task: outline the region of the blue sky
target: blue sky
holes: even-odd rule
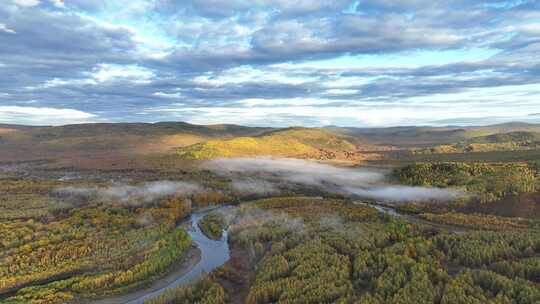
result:
[[[365,0],[359,1],[337,0],[230,0],[226,1],[208,0],[125,0],[105,1],[83,0],[7,0],[0,8],[0,123],[51,125],[92,122],[181,121],[204,124],[221,123],[267,126],[303,125],[308,126],[336,125],[365,127],[407,125],[480,125],[513,121],[540,122],[540,1],[511,1]]]

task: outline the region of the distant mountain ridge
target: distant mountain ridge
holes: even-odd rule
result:
[[[534,124],[519,122],[506,123],[484,126],[469,126],[465,127],[457,126],[433,127],[415,126],[402,126],[383,128],[376,128],[330,127],[329,129],[340,133],[363,138],[370,141],[382,144],[404,145],[408,145],[412,146],[419,145],[451,144],[459,141],[463,141],[471,138],[490,135],[500,133],[505,133],[522,131],[527,132],[540,132],[540,124]]]
[[[516,142],[525,142],[540,141],[540,132],[520,131],[513,131],[515,132],[502,133],[498,133],[490,135],[471,138],[468,142],[477,143],[493,143]]]
[[[105,133],[142,134],[147,134],[151,132],[156,132],[162,134],[172,134],[180,132],[187,132],[196,133],[200,135],[215,136],[221,136],[228,135],[233,136],[257,134],[257,133],[270,130],[273,128],[246,127],[237,125],[226,124],[208,125],[196,125],[183,122],[159,122],[155,123],[103,123],[75,124],[59,126],[33,126],[0,124],[0,128],[30,131],[36,134],[43,134],[47,133],[52,134],[56,137],[62,137],[67,136],[71,137],[82,136],[90,136],[101,135]]]
[[[520,131],[512,131],[514,132],[499,133],[483,136],[474,137],[451,144],[445,144],[423,149],[417,150],[414,153],[430,154],[431,153],[457,153],[480,152],[506,151],[527,150],[540,148],[540,132]]]
[[[363,152],[369,153],[391,149],[426,148],[468,142],[472,140],[488,142],[524,138],[537,138],[536,132],[540,132],[540,124],[510,123],[487,126],[459,127],[424,127],[420,126],[380,128],[362,128],[340,127],[307,128],[301,127],[279,128],[251,127],[230,124],[198,125],[182,122],[158,122],[156,123],[99,123],[58,126],[30,126],[7,124],[0,124],[0,160],[53,159],[66,159],[77,155],[84,158],[96,158],[108,160],[120,155],[129,159],[134,155],[152,156],[157,154],[186,159],[203,159],[219,157],[258,156],[264,155],[284,157],[294,157],[325,160],[356,160],[364,158]],[[515,145],[504,145],[506,149]]]
[[[181,122],[159,122],[157,123],[104,123],[78,124],[59,126],[40,126],[0,125],[0,159],[17,159],[56,158],[60,155],[68,157],[74,154],[83,154],[94,157],[100,154],[109,157],[106,155],[163,153],[173,148],[185,146],[217,138],[232,138],[240,136],[256,136],[273,128],[259,128],[225,124],[215,125],[197,125]]]

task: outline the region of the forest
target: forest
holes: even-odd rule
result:
[[[536,162],[515,162],[497,163],[477,162],[473,163],[453,162],[425,162],[423,163],[416,163],[399,168],[394,171],[394,176],[399,182],[410,185],[421,186],[428,186],[444,188],[448,187],[466,190],[477,195],[470,198],[482,203],[495,201],[509,195],[531,192],[537,192],[540,188],[540,163]]]
[[[232,246],[243,252],[254,275],[244,303],[524,303],[538,303],[540,299],[540,263],[540,232],[532,230],[520,231],[491,232],[472,229],[463,235],[435,229],[429,226],[410,224],[376,212],[370,207],[343,200],[325,200],[310,198],[283,197],[256,201],[237,207],[229,224]],[[228,303],[236,291],[228,280],[223,279],[223,271],[219,270],[190,287],[183,287],[170,291],[167,295],[148,303]],[[234,265],[230,262],[227,267],[234,269]]]
[[[0,220],[0,296],[5,296],[1,303],[64,303],[81,297],[88,298],[120,293],[139,288],[161,276],[174,264],[181,262],[191,247],[191,240],[186,230],[176,225],[191,213],[192,206],[206,206],[209,196],[214,203],[220,199],[211,193],[194,195],[190,197],[166,196],[150,204],[127,206],[120,201],[107,203],[91,200],[76,208],[66,200],[65,196],[47,190],[66,183],[48,180],[20,180],[8,178],[1,181],[0,185],[5,203],[0,207],[9,215]],[[15,208],[15,202],[24,204],[25,208]]]

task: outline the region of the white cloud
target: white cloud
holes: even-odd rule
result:
[[[158,113],[193,123],[206,124],[217,122],[249,125],[286,126],[302,124],[308,126],[322,126],[331,124],[345,126],[359,126],[370,127],[404,125],[430,125],[467,124],[489,124],[520,120],[531,121],[529,114],[538,112],[540,92],[536,93],[535,85],[529,86],[516,86],[503,89],[476,89],[461,93],[442,94],[404,99],[393,102],[377,101],[373,102],[360,100],[352,102],[340,100],[319,98],[265,99],[245,99],[238,101],[237,106],[231,107],[181,107],[171,106],[160,108],[148,108],[145,112]],[[330,105],[335,102],[339,102],[340,106]],[[460,118],[460,122],[453,122],[455,118]],[[483,117],[483,121],[478,120]],[[519,92],[528,92],[524,94]]]
[[[24,88],[28,90],[45,89],[73,85],[96,85],[103,83],[121,80],[124,81],[128,81],[137,84],[145,84],[150,83],[152,79],[156,76],[151,70],[135,65],[98,64],[91,72],[87,72],[83,73],[89,78],[75,79],[65,79],[55,78],[48,80],[41,84],[36,86],[28,86]]]
[[[40,4],[40,1],[38,0],[13,0],[14,3],[20,6],[29,7],[31,7],[36,6]]]
[[[4,23],[0,23],[0,32],[3,32],[11,34],[15,34],[16,32],[16,31],[7,27]],[[0,66],[2,66],[1,63]]]
[[[304,75],[296,75],[290,71],[286,71],[274,68],[268,68],[262,69],[254,67],[245,66],[241,66],[224,71],[219,74],[209,73],[194,78],[194,81],[201,84],[219,86],[229,84],[239,84],[247,82],[272,82],[293,85],[297,85],[314,80],[317,78]]]
[[[58,125],[89,122],[98,116],[93,114],[73,109],[40,107],[3,106],[0,106],[0,123],[35,125]]]
[[[342,95],[353,94],[358,93],[358,90],[352,89],[330,89],[326,91],[327,94],[334,95]]]
[[[273,98],[264,99],[266,98],[250,98],[246,99],[243,99],[237,102],[243,105],[251,107],[262,106],[300,106],[317,105],[321,105],[336,102],[332,100],[313,98],[291,98],[287,99]]]
[[[59,8],[63,8],[65,7],[64,0],[49,0],[53,5]]]
[[[156,76],[152,71],[146,68],[135,65],[128,65],[106,64],[99,64],[90,75],[94,79],[99,82],[104,82],[111,81],[119,79],[127,79],[132,81],[136,83],[146,83]]]
[[[179,92],[173,93],[157,92],[156,92],[152,94],[157,97],[167,98],[174,99],[182,98],[184,96]]]
[[[47,80],[43,83],[35,86],[26,86],[25,89],[28,90],[32,90],[45,89],[58,87],[70,85],[88,85],[97,84],[95,83],[97,82],[92,79],[68,79],[52,78],[54,79]]]
[[[0,0],[0,45],[5,46],[0,65],[0,70],[5,76],[3,87],[10,97],[0,96],[20,106],[49,107],[69,107],[72,100],[85,101],[85,109],[112,121],[181,119],[201,123],[235,123],[255,125],[325,125],[386,126],[398,124],[442,124],[458,118],[465,124],[483,117],[488,122],[518,119],[539,111],[539,75],[536,68],[540,60],[540,44],[535,39],[540,33],[539,13],[533,6],[499,10],[496,6],[486,9],[471,2],[464,10],[449,10],[444,1],[434,1],[425,8],[420,1],[362,1],[363,5],[344,13],[348,1],[211,1],[212,5],[201,1],[127,0],[108,1],[53,0]],[[376,16],[360,10],[368,6],[379,12]],[[505,84],[533,84],[502,90]],[[418,10],[418,14],[398,14]],[[479,21],[471,27],[470,19]]]

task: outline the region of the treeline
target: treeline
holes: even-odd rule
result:
[[[394,170],[394,177],[401,183],[410,185],[421,186],[440,187],[442,188],[449,187],[459,188],[478,195],[471,199],[478,199],[482,202],[488,202],[498,200],[506,196],[522,193],[540,191],[540,167],[538,163],[474,163],[443,162],[439,163],[416,163]]]
[[[267,209],[286,209],[287,214],[296,215],[303,217],[314,215],[318,216],[322,213],[332,210],[340,216],[347,220],[356,221],[370,220],[378,218],[381,215],[375,209],[356,205],[346,202],[340,199],[334,199],[318,197],[305,197],[300,198],[290,197],[278,197],[276,198],[262,199],[255,202],[255,206]]]
[[[441,145],[429,148],[420,149],[411,151],[415,154],[428,154],[461,153],[481,152],[504,151],[527,150],[532,149],[536,149],[540,148],[540,142],[502,142],[500,143],[467,143],[448,145]]]

